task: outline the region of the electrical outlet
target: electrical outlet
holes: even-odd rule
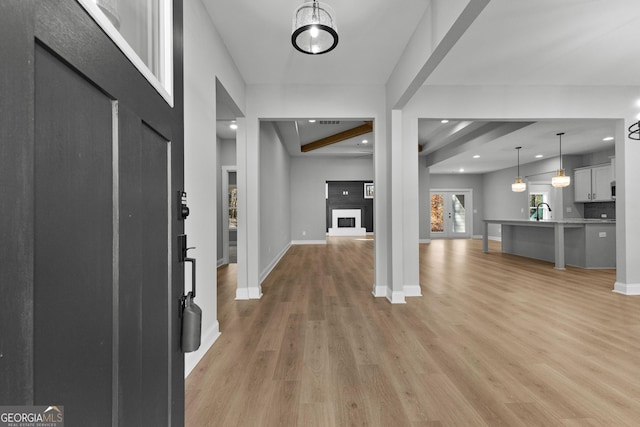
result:
[[[607,214],[605,213],[603,213],[600,215],[602,219],[606,219],[607,218]]]
[[[306,236],[306,231],[303,230],[302,232],[302,236]]]
[[[605,232],[599,232],[599,237],[601,238],[605,238],[607,235],[607,233]]]
[[[567,213],[571,213],[572,211],[572,207],[567,207],[566,210]]]

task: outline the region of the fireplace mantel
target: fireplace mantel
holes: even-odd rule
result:
[[[332,209],[332,226],[328,231],[329,236],[362,236],[366,235],[366,228],[361,227],[361,209]],[[351,227],[338,227],[339,218],[355,218],[355,226]]]

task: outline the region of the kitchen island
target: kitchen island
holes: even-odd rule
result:
[[[556,263],[554,268],[564,270],[566,264],[583,268],[615,268],[615,220],[584,219],[536,220],[513,220],[485,219],[483,229],[483,252],[488,253],[488,224],[500,224],[502,230],[501,234],[502,252]]]

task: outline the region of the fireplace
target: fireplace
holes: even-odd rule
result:
[[[355,217],[349,217],[347,218],[343,217],[339,217],[338,220],[338,228],[351,228],[355,227]]]
[[[328,234],[331,236],[362,236],[366,235],[366,229],[361,226],[361,209],[333,209],[331,213],[332,217],[332,226],[329,230]]]

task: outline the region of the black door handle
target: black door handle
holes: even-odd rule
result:
[[[196,294],[196,259],[194,258],[189,258],[187,257],[183,259],[186,264],[187,262],[192,264],[192,290],[186,295],[191,294],[191,298],[195,298]],[[191,249],[193,248],[189,248],[187,249]]]

